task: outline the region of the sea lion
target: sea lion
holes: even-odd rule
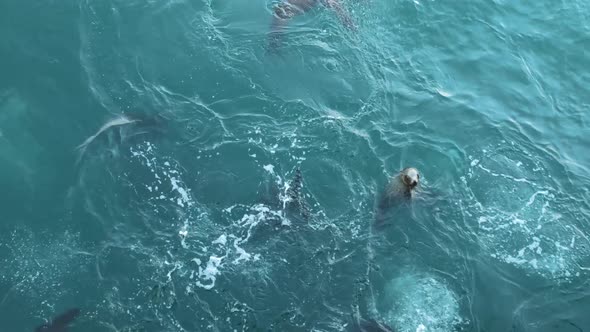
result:
[[[47,323],[37,327],[34,332],[65,332],[73,321],[80,315],[80,309],[76,308],[73,308],[57,316]]]
[[[270,40],[270,45],[272,49],[275,49],[278,45],[280,41],[280,32],[287,24],[289,20],[298,15],[304,14],[319,4],[323,4],[326,7],[333,10],[346,27],[351,30],[355,30],[355,26],[349,13],[340,0],[284,0],[275,6],[273,11],[274,15],[271,25]]]
[[[378,224],[382,223],[388,209],[398,204],[411,201],[415,195],[416,189],[418,188],[420,181],[420,172],[415,168],[411,167],[407,167],[393,177],[383,193],[382,194],[377,205],[376,220]]]

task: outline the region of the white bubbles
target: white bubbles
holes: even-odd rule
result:
[[[221,266],[222,262],[225,257],[210,256],[209,260],[207,263],[205,269],[199,266],[198,271],[198,276],[199,280],[196,283],[196,285],[205,289],[210,290],[215,286],[216,276],[220,273],[219,268]]]
[[[172,186],[172,190],[177,192],[180,196],[177,200],[177,204],[182,207],[186,206],[184,205],[190,206],[193,204],[189,198],[189,196],[186,189],[180,186],[178,181],[175,177],[171,177],[170,180]]]
[[[579,260],[587,255],[587,246],[576,246],[575,243],[589,243],[588,238],[577,228],[575,219],[563,213],[568,211],[569,197],[555,188],[550,175],[545,166],[528,153],[516,153],[496,147],[489,153],[471,162],[472,167],[465,182],[472,189],[473,201],[468,216],[478,223],[478,238],[486,253],[494,259],[522,268],[525,272],[548,277],[568,278],[580,274]]]
[[[251,262],[255,262],[261,259],[261,254],[249,252],[245,248],[255,229],[260,223],[264,223],[279,216],[279,212],[271,210],[271,209],[261,204],[250,207],[242,206],[233,206],[225,210],[226,213],[231,214],[230,217],[242,215],[229,226],[222,229],[223,233],[210,242],[210,246],[201,247],[202,251],[204,255],[215,252],[206,259],[198,258],[193,258],[193,262],[197,265],[198,271],[191,272],[191,279],[196,277],[196,286],[209,290],[213,289],[218,275],[225,271],[232,271],[234,267]]]
[[[383,307],[386,308],[383,313],[384,319],[392,325],[396,331],[405,332],[425,331],[430,332],[444,332],[451,331],[464,322],[460,315],[460,306],[456,295],[445,283],[431,274],[411,272],[407,271],[385,285]]]
[[[40,304],[43,309],[50,311],[54,305],[65,298],[69,294],[73,294],[72,287],[76,277],[86,272],[93,257],[88,253],[79,250],[79,243],[78,236],[67,232],[63,235],[47,234],[35,234],[28,229],[17,228],[2,239],[0,247],[2,254],[0,260],[4,273],[0,274],[0,282],[5,283],[11,287],[8,293],[0,300],[2,304],[10,303],[15,296],[25,300],[38,309]]]
[[[182,251],[173,253],[168,252],[166,264],[173,267],[171,272],[178,271],[180,275],[186,275],[190,285],[183,288],[193,291],[193,286],[208,290],[213,290],[220,275],[227,272],[232,272],[239,266],[261,260],[261,254],[248,248],[248,243],[253,233],[258,226],[281,218],[281,211],[276,211],[263,204],[256,204],[252,206],[236,205],[221,210],[226,223],[214,225],[209,219],[208,213],[192,196],[190,190],[183,179],[187,177],[178,163],[170,158],[159,156],[157,147],[149,142],[145,142],[131,149],[132,159],[140,163],[150,176],[138,177],[133,183],[134,188],[148,188],[140,193],[142,197],[149,197],[148,201],[153,208],[149,208],[149,213],[158,217],[154,220],[161,220],[165,217],[172,218],[166,225],[180,227],[173,231],[178,235]],[[164,215],[166,204],[176,206],[179,212],[176,216]],[[264,168],[272,174],[273,168],[270,164]]]
[[[225,245],[227,242],[227,236],[224,234],[223,234],[219,236],[219,238],[212,242],[212,244],[216,244]]]
[[[170,161],[165,158],[158,157],[156,154],[156,147],[151,143],[145,142],[130,149],[131,155],[133,159],[140,162],[152,175],[151,180],[144,180],[148,183],[136,184],[136,186],[146,188],[150,193],[145,193],[152,200],[167,200],[175,203],[182,208],[186,207],[191,208],[195,203],[191,196],[190,190],[183,182],[181,176],[180,168],[174,161]]]

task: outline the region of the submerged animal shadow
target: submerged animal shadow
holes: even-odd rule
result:
[[[304,191],[304,180],[300,168],[296,168],[293,177],[281,187],[273,178],[269,177],[263,180],[259,193],[261,202],[273,208],[282,211],[284,217],[290,220],[305,222],[309,222],[312,216],[312,212],[309,204],[306,199]]]
[[[79,308],[72,308],[55,317],[48,322],[35,328],[34,332],[66,332],[75,319],[79,316],[81,312]]]

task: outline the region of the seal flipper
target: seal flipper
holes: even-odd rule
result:
[[[53,318],[50,322],[37,327],[34,332],[65,332],[69,326],[80,314],[80,308],[73,308]]]
[[[359,332],[394,332],[394,330],[390,327],[381,323],[380,323],[373,319],[368,320],[360,318],[359,323]]]

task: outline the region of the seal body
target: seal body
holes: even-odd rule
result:
[[[339,18],[348,29],[355,30],[356,28],[350,14],[342,2],[342,0],[283,0],[273,8],[273,19],[271,24],[270,41],[270,50],[275,50],[279,45],[282,31],[290,20],[309,11],[320,4],[334,11]]]
[[[386,211],[399,204],[410,202],[414,196],[420,181],[420,172],[415,168],[409,167],[404,169],[392,178],[390,182],[382,194],[377,205],[377,221],[380,222],[384,219]]]
[[[261,183],[261,188],[262,201],[273,208],[279,209],[286,215],[293,217],[302,217],[304,221],[309,221],[312,214],[312,211],[305,197],[304,188],[304,180],[300,169],[297,168],[292,179],[286,182],[284,187],[279,186],[279,183],[275,182],[273,178],[268,178]]]
[[[319,1],[317,0],[288,0],[281,3],[274,8],[274,14],[279,18],[285,20],[290,19],[297,15],[302,14],[308,11],[317,5]]]
[[[305,221],[309,221],[311,214],[310,208],[305,199],[304,195],[302,191],[303,187],[303,177],[299,168],[297,168],[289,186],[286,191],[286,200],[283,208],[297,212],[303,217]]]
[[[66,332],[68,328],[71,324],[80,314],[80,309],[76,308],[73,308],[55,317],[49,322],[40,326],[35,329],[35,332]]]

